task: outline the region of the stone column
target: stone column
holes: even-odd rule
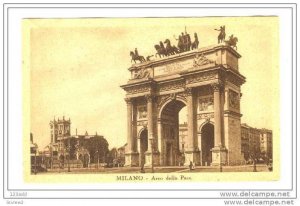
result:
[[[128,147],[127,153],[131,153],[132,151],[132,147],[133,143],[132,138],[133,137],[132,132],[132,119],[133,109],[132,100],[128,98],[125,99],[127,106],[127,149]]]
[[[160,151],[160,159],[159,161],[160,165],[163,165],[163,154],[162,139],[162,126],[161,121],[162,120],[158,119],[157,124],[157,148],[156,148],[159,153]]]
[[[132,132],[133,130],[133,106],[132,99],[128,98],[125,98],[125,99],[127,106],[127,150],[125,156],[125,165],[128,166],[138,166],[138,154],[135,150],[134,145],[134,137]]]
[[[148,125],[147,123],[148,127],[148,152],[151,152],[152,150],[151,138],[153,140],[154,140],[153,133],[153,97],[151,95],[147,95],[146,97],[147,101],[147,117]]]
[[[224,121],[223,106],[224,108],[223,102],[225,102],[221,100],[222,95],[221,95],[223,88],[221,84],[217,83],[212,85],[214,93],[214,148],[212,148],[212,165],[214,166],[218,166],[222,165],[226,162],[227,158],[227,152],[223,144],[222,145],[223,139],[222,141],[224,134],[223,128]]]
[[[193,138],[194,132],[194,116],[193,99],[192,91],[193,90],[189,89],[187,91],[187,116],[188,131],[187,146],[189,149],[193,149],[194,147],[194,136]]]
[[[154,116],[153,111],[153,104],[154,96],[150,95],[146,95],[147,105],[147,113],[148,139],[148,148],[145,154],[145,166],[159,165],[159,160],[158,153],[159,152],[155,151],[155,147],[157,139],[154,134],[154,130],[153,119]]]
[[[132,110],[133,108],[132,121],[132,140],[131,145],[132,143],[131,147],[133,152],[138,152],[137,147],[137,134],[138,136],[137,131],[137,106],[135,102],[134,102],[133,106]]]
[[[203,157],[202,151],[203,153],[202,148],[202,133],[200,132],[197,133],[198,142],[199,154],[200,152],[199,157],[199,164],[202,165],[203,165],[202,160],[202,155]]]
[[[221,111],[221,100],[220,93],[221,85],[217,84],[215,84],[213,85],[214,93],[214,123],[215,121],[214,128],[214,146],[216,147],[220,147],[222,146],[222,142],[221,137],[222,139],[222,134]]]
[[[197,129],[196,124],[197,126],[196,115],[194,100],[194,96],[193,93],[192,88],[188,88],[186,89],[187,107],[187,122],[188,126],[187,133],[187,138],[186,143],[187,147],[185,150],[185,165],[189,165],[191,161],[195,164],[199,166],[199,151],[195,149],[197,148],[196,142],[197,135],[196,131]]]

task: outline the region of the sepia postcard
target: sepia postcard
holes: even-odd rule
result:
[[[54,3],[3,3],[3,124],[3,166],[2,203],[9,205],[19,204],[26,205],[81,205],[84,200],[86,204],[131,204],[135,201],[139,204],[152,204],[235,205],[297,205],[297,145],[297,123],[297,36],[297,3],[213,3],[140,3]]]
[[[278,180],[279,176],[279,141],[280,137],[279,124],[279,68],[279,19],[275,15],[261,17],[200,17],[178,18],[122,18],[22,19],[23,41],[23,72],[24,144],[24,179],[29,182],[159,182],[238,181]]]

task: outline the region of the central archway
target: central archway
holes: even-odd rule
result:
[[[168,102],[162,107],[159,118],[160,120],[160,129],[159,133],[160,149],[161,153],[160,158],[160,164],[166,166],[182,165],[182,156],[184,155],[184,151],[182,151],[182,142],[184,141],[179,138],[179,126],[180,122],[179,113],[186,105],[186,103],[180,100],[174,99]]]

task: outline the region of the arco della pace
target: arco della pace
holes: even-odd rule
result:
[[[236,50],[226,44],[222,43],[212,46],[198,49],[158,59],[135,64],[130,67],[131,77],[126,84],[121,86],[126,92],[125,100],[127,105],[127,146],[125,156],[125,166],[147,166],[151,165],[160,166],[168,166],[179,165],[179,156],[185,165],[192,163],[196,165],[210,165],[215,166],[240,164],[244,159],[241,152],[241,115],[240,110],[241,86],[245,81],[245,77],[239,73],[238,59],[242,56]],[[179,111],[186,106],[187,112],[187,135],[184,140],[184,148],[181,148],[179,133]]]

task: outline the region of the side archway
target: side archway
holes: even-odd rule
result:
[[[205,123],[201,125],[200,129],[201,135],[201,153],[202,165],[209,166],[211,165],[212,161],[212,154],[211,150],[214,146],[214,126],[211,121],[206,121]]]
[[[140,154],[139,159],[139,163],[140,165],[144,165],[145,163],[145,153],[148,149],[148,132],[147,128],[143,128],[139,131],[138,135],[139,145],[139,150]]]

